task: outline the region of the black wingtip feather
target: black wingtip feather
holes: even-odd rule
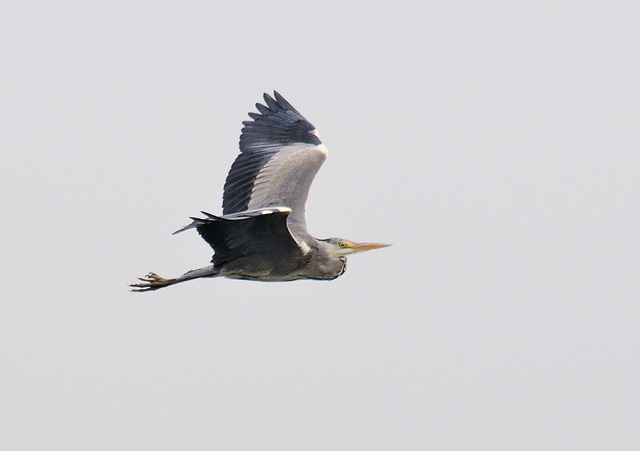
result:
[[[256,103],[255,106],[262,116],[267,116],[274,112],[273,111],[265,106],[259,103]]]
[[[276,113],[280,111],[285,109],[275,100],[270,96],[267,94],[265,92],[263,97],[265,102],[267,106],[271,112]]]
[[[244,121],[240,142],[241,152],[252,151],[257,151],[275,146],[280,146],[297,143],[302,143],[318,145],[320,141],[316,136],[308,133],[316,128],[310,123],[278,92],[274,90],[274,98],[265,92],[263,96],[265,104],[256,103],[256,108],[259,113],[252,112],[248,114],[252,121]]]
[[[284,109],[290,109],[295,110],[291,104],[287,101],[282,96],[279,92],[274,90],[274,94],[276,102],[284,107]]]

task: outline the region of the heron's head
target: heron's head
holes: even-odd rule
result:
[[[375,243],[359,243],[340,238],[331,238],[323,241],[329,245],[329,253],[337,257],[347,256],[351,254],[390,246],[389,244]]]

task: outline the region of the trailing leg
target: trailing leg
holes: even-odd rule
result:
[[[212,265],[207,267],[191,270],[176,278],[165,279],[152,272],[148,273],[145,277],[137,278],[142,282],[140,283],[131,284],[128,286],[132,287],[131,291],[137,292],[152,291],[171,285],[193,279],[205,277],[215,277],[219,275],[219,272]]]

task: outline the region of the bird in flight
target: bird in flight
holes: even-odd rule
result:
[[[240,151],[228,174],[224,187],[222,215],[218,216],[203,211],[204,218],[190,218],[194,221],[173,234],[195,228],[202,237],[215,250],[210,266],[188,271],[177,278],[163,278],[152,272],[139,279],[139,283],[129,284],[133,291],[150,291],[196,278],[217,277],[265,281],[289,281],[303,279],[333,280],[345,272],[347,255],[390,245],[376,243],[360,243],[340,238],[316,239],[307,232],[305,209],[310,185],[327,156],[327,148],[323,145],[315,128],[287,101],[275,90],[274,97],[264,94],[264,104],[256,103],[257,113],[248,113],[252,120],[244,122],[240,138]]]

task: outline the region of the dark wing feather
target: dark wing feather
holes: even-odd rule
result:
[[[274,97],[264,94],[265,105],[255,104],[259,113],[248,113],[253,121],[245,121],[240,140],[240,153],[233,164],[225,182],[223,201],[223,214],[227,215],[244,211],[248,209],[257,209],[275,206],[285,206],[292,209],[291,220],[301,228],[307,229],[304,218],[304,207],[310,185],[317,171],[326,157],[326,149],[315,133],[309,133],[316,129],[276,91]]]
[[[194,218],[194,225],[203,239],[209,243],[215,252],[211,262],[218,266],[240,259],[246,256],[252,256],[252,261],[260,261],[268,263],[268,267],[284,271],[293,270],[302,256],[302,252],[289,232],[287,225],[288,210],[266,211],[252,212],[247,215],[232,215],[228,217],[219,217],[203,212],[208,217],[204,219]]]
[[[303,143],[316,145],[320,144],[320,140],[309,132],[315,129],[297,110],[278,93],[274,92],[275,99],[265,93],[264,98],[266,105],[257,103],[256,107],[261,114],[248,113],[253,120],[243,122],[243,127],[240,139],[240,151],[244,153],[261,152],[268,148],[284,146],[297,143]]]

